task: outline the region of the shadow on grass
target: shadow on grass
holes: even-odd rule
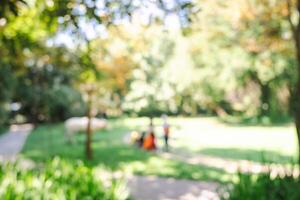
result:
[[[110,129],[104,131],[96,132],[93,136],[93,143],[92,145],[94,154],[92,161],[87,161],[84,156],[84,148],[85,134],[76,134],[76,144],[71,145],[66,143],[63,133],[64,133],[63,125],[43,125],[34,130],[32,134],[30,134],[22,152],[22,155],[38,162],[45,162],[56,156],[72,161],[80,159],[92,167],[100,165],[114,171],[119,170],[141,175],[153,175],[165,177],[172,177],[180,179],[207,180],[213,180],[221,182],[231,181],[233,175],[227,174],[222,170],[214,168],[188,164],[183,162],[165,159],[154,153],[144,151],[135,147],[123,143],[123,136],[130,131],[130,127],[119,125],[115,125]]]
[[[295,163],[295,159],[297,159],[290,156],[283,155],[277,152],[264,150],[262,151],[250,149],[225,148],[206,148],[199,151],[199,153],[207,155],[236,160],[247,160],[256,162],[267,163],[288,164],[290,164]]]

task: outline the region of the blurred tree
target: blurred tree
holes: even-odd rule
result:
[[[65,76],[67,71],[64,66],[69,65],[73,67],[79,67],[75,77],[81,77],[81,81],[85,82],[90,85],[90,78],[83,80],[84,74],[98,74],[98,70],[91,56],[92,52],[90,45],[92,40],[99,36],[99,32],[94,31],[94,35],[89,33],[92,30],[106,29],[111,25],[118,24],[122,21],[128,21],[132,19],[132,15],[137,11],[142,12],[150,6],[154,12],[146,15],[148,23],[152,22],[152,18],[163,18],[169,15],[178,15],[182,26],[186,26],[189,23],[188,14],[192,8],[192,4],[188,1],[144,1],[116,1],[106,0],[102,1],[72,0],[68,1],[54,0],[36,0],[30,1],[16,0],[12,1],[4,0],[0,10],[0,44],[6,48],[0,48],[0,56],[4,58],[3,64],[8,65],[7,69],[11,69],[14,75],[19,81],[19,88],[13,96],[13,98],[5,99],[5,104],[9,103],[13,100],[22,102],[22,112],[28,114],[31,119],[36,122],[62,119],[68,116],[65,112],[66,106],[59,98],[55,101],[50,101],[56,94],[65,95],[72,90],[72,81],[66,79],[71,76]],[[127,84],[120,70],[116,70],[112,67],[104,68],[111,78],[117,78],[113,82],[108,79],[106,81],[118,96],[125,95]],[[76,56],[68,60],[70,49],[65,49],[62,57],[58,56],[54,57],[47,50],[55,51],[58,50],[56,41],[59,36],[66,33],[74,39],[72,45]],[[113,61],[108,64],[121,66],[121,71],[129,74],[130,59],[119,54],[118,56],[113,55]],[[89,97],[87,101],[88,107],[87,115],[89,119],[87,130],[87,156],[91,159],[90,136],[90,125],[92,101],[90,96],[92,92],[88,88],[87,93]],[[157,11],[164,13],[155,16],[151,16]],[[79,96],[74,91],[74,98]],[[64,62],[65,58],[69,61]],[[128,66],[124,67],[125,62]]]
[[[196,70],[193,74],[197,73],[197,85],[200,85],[195,92],[195,97],[199,103],[204,109],[222,116],[226,116],[228,114],[232,114],[237,111],[245,113],[250,111],[254,106],[253,103],[250,107],[249,99],[254,98],[248,93],[240,96],[237,94],[241,87],[239,77],[248,66],[248,57],[245,51],[238,45],[236,40],[237,36],[236,31],[232,25],[237,20],[234,14],[240,12],[236,7],[236,1],[233,6],[230,1],[202,1],[198,4],[201,4],[202,11],[197,15],[201,22],[193,24],[192,29],[193,30],[189,37],[191,42],[189,51],[192,57]]]
[[[27,5],[27,4],[25,0],[12,0],[14,1],[8,0],[2,0],[0,10],[0,16],[1,20],[5,19],[6,20],[12,15],[17,16],[19,14],[19,10],[21,6]]]
[[[2,64],[0,60],[0,66],[1,64],[0,71],[0,118],[0,127],[5,126],[3,125],[8,125],[9,121],[10,108],[10,104],[8,103],[13,96],[13,92],[15,88],[16,84],[16,79],[12,74],[12,70],[10,66],[5,64]]]
[[[87,122],[86,133],[85,154],[87,159],[92,160],[93,156],[92,145],[92,119],[94,116],[93,110],[95,94],[96,91],[98,86],[97,84],[101,74],[100,73],[96,68],[95,64],[92,59],[91,55],[93,52],[90,41],[86,39],[85,48],[83,48],[80,54],[81,55],[80,59],[80,63],[81,69],[79,73],[79,80],[77,83],[79,88],[82,93],[87,105],[86,114],[87,119],[89,120]]]
[[[26,48],[30,48],[36,45],[36,39],[43,36],[39,34],[42,29],[42,25],[33,23],[32,17],[36,16],[38,14],[38,10],[36,9],[29,10],[27,4],[22,1],[16,1],[4,1],[2,6],[1,4],[0,25],[0,49],[1,63],[0,63],[2,72],[4,72],[0,74],[5,77],[0,82],[6,86],[0,91],[3,91],[5,97],[5,101],[1,105],[6,104],[6,116],[10,111],[10,105],[15,95],[16,84],[19,77],[27,70],[24,64]],[[0,107],[0,113],[3,113],[3,108]],[[24,21],[28,26],[23,25]],[[5,91],[5,90],[9,91],[10,95]]]
[[[299,105],[300,99],[300,0],[294,1],[290,0],[286,0],[287,6],[286,5],[287,13],[287,18],[290,24],[291,29],[293,36],[295,47],[296,58],[297,64],[296,62],[297,74],[297,82],[295,86],[293,97],[293,106],[295,118],[298,140],[298,153],[299,157],[298,161],[299,167],[300,169],[300,103]]]
[[[198,14],[198,19],[205,19],[193,25],[192,32],[190,37],[193,42],[191,46],[191,53],[196,66],[199,68],[199,80],[203,79],[201,90],[207,87],[204,85],[211,86],[202,96],[210,97],[211,100],[217,100],[211,105],[223,105],[226,111],[244,113],[251,116],[257,115],[261,116],[265,115],[269,116],[288,113],[288,103],[286,103],[292,86],[295,81],[295,68],[292,67],[293,60],[290,55],[293,50],[290,45],[291,41],[290,35],[283,10],[285,4],[280,1],[270,1],[240,0],[236,2],[228,1],[201,1],[202,12]],[[286,90],[288,91],[284,98],[278,97],[278,93],[282,93]],[[285,102],[284,106],[278,107],[277,105]],[[206,77],[210,77],[209,81],[205,81]]]
[[[133,70],[133,79],[130,88],[129,92],[125,98],[124,110],[131,111],[139,113],[141,115],[152,115],[156,113],[158,114],[165,111],[168,111],[167,101],[164,97],[164,83],[168,84],[169,77],[165,77],[162,71],[166,68],[166,65],[171,58],[173,54],[174,46],[174,42],[167,37],[168,33],[164,32],[160,29],[159,25],[154,25],[145,30],[144,29],[144,34],[143,41],[141,41],[143,47],[139,53],[138,51],[134,60],[138,65],[139,67]],[[138,45],[142,45],[139,42]]]
[[[237,26],[239,42],[249,55],[249,59],[252,66],[250,70],[245,71],[244,77],[249,78],[257,84],[260,88],[261,94],[260,93],[261,108],[259,114],[262,115],[270,115],[270,112],[276,108],[271,108],[271,100],[275,98],[275,95],[281,87],[282,85],[292,83],[288,85],[293,85],[296,79],[294,75],[295,69],[289,65],[291,59],[290,55],[293,50],[291,47],[291,39],[287,27],[288,25],[285,20],[286,16],[285,3],[282,1],[257,1],[254,0],[245,2],[241,5],[240,22]]]
[[[128,26],[130,26],[130,29],[136,29],[136,31],[139,31],[136,25],[129,25],[129,24],[125,26],[123,25],[116,26],[112,26],[108,28],[108,36],[104,38],[99,38],[92,42],[93,48],[95,52],[92,56],[92,58],[96,65],[97,70],[101,71],[102,77],[98,82],[99,82],[100,87],[97,92],[99,97],[98,103],[103,107],[103,110],[108,110],[111,114],[115,114],[119,115],[123,113],[122,106],[123,101],[124,103],[124,98],[130,89],[129,87],[131,83],[132,79],[132,74],[133,70],[137,67],[137,63],[135,62],[134,57],[138,52],[142,51],[141,47],[139,47],[141,38],[139,37],[137,32],[133,31],[128,31]]]
[[[73,86],[74,82],[74,76],[77,76],[79,66],[77,64],[76,58],[64,48],[48,48],[44,49],[40,48],[36,48],[28,51],[25,60],[26,72],[18,77],[18,87],[16,90],[13,100],[21,104],[20,114],[22,114],[32,122],[36,123],[39,122],[51,122],[64,120],[72,116],[79,116],[83,114],[85,107],[79,92],[75,90]]]

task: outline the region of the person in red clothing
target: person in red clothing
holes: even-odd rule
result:
[[[148,134],[144,140],[143,147],[146,150],[155,150],[156,148],[156,144],[155,140],[156,140],[154,132],[153,120],[154,119],[150,118],[150,122]]]
[[[155,136],[153,132],[151,133],[146,137],[144,141],[143,148],[146,150],[155,150],[156,148],[155,140]]]

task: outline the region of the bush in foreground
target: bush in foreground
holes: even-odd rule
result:
[[[128,199],[128,193],[124,183],[120,180],[116,180],[111,174],[101,168],[92,168],[88,167],[79,161],[76,163],[72,163],[56,158],[42,166],[36,166],[30,169],[23,170],[21,164],[7,164],[0,166],[0,199],[6,200],[29,199],[42,199],[46,200],[55,199],[69,199],[71,200],[80,199],[123,200]]]
[[[227,191],[223,196],[222,199],[233,200],[241,200],[239,199],[248,200],[296,200],[300,200],[300,181],[299,177],[296,177],[292,175],[288,175],[280,176],[279,175],[272,177],[270,171],[269,173],[259,174],[258,175],[244,174],[239,173],[238,179],[237,183],[230,186]]]

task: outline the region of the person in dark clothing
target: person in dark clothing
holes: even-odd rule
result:
[[[146,134],[146,133],[147,132],[143,131],[140,136],[140,137],[138,141],[138,145],[141,149],[143,147],[144,141]]]
[[[167,152],[169,149],[169,138],[170,130],[170,126],[167,119],[167,115],[163,115],[162,117],[163,123],[163,133],[165,144],[165,148]]]

